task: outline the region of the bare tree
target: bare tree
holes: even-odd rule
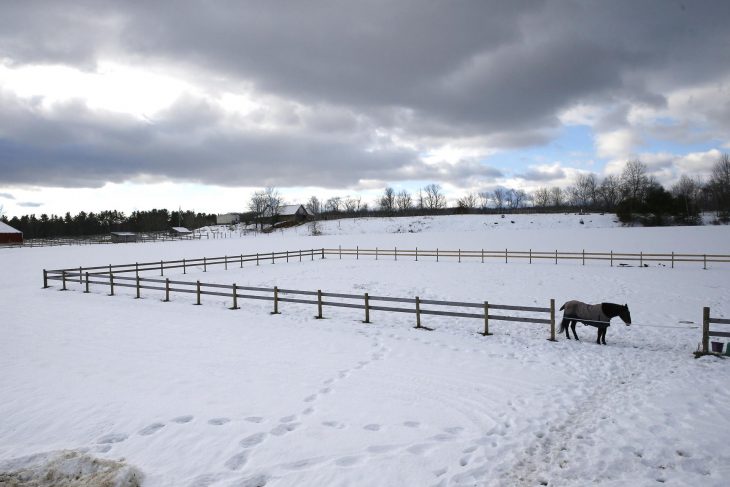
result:
[[[410,194],[407,190],[403,189],[396,196],[396,206],[399,211],[404,211],[408,210],[412,208],[413,204],[412,198]]]
[[[417,201],[417,205],[418,209],[422,209],[421,210],[425,208],[425,201],[423,193],[423,190],[419,187]]]
[[[527,197],[527,195],[525,191],[521,189],[511,189],[510,192],[511,208],[519,208],[523,206]]]
[[[360,211],[361,201],[361,197],[351,197],[347,196],[344,201],[344,208],[346,212],[350,213],[354,213]]]
[[[266,216],[272,217],[272,221],[279,213],[280,209],[283,204],[283,199],[281,195],[278,190],[274,187],[268,187],[264,189],[265,203],[265,212]]]
[[[631,198],[641,202],[644,198],[647,190],[650,186],[650,181],[647,175],[647,168],[645,164],[638,160],[627,161],[621,175],[621,186],[623,194],[627,198]]]
[[[483,191],[478,193],[480,208],[485,210],[488,206],[490,198],[490,193],[486,191]]]
[[[492,192],[492,196],[496,207],[498,210],[504,208],[506,201],[507,191],[503,188],[498,187]]]
[[[713,167],[708,186],[711,193],[717,205],[718,210],[723,211],[730,211],[730,156],[724,153],[718,160]]]
[[[587,208],[593,206],[596,200],[597,186],[597,181],[595,175],[591,173],[592,174],[579,174],[576,178],[574,189],[574,204],[583,208]]]
[[[256,191],[252,196],[249,202],[249,209],[253,214],[254,218],[254,222],[258,222],[261,229],[263,229],[263,219],[265,215],[267,204],[267,197],[264,191]]]
[[[539,187],[534,191],[533,196],[534,206],[543,208],[548,206],[550,202],[551,196],[549,188]]]
[[[328,212],[337,213],[341,211],[342,203],[342,198],[338,196],[334,197],[330,197],[325,203],[324,209]]]
[[[379,204],[381,210],[389,213],[395,211],[395,190],[391,187],[386,187],[383,194],[380,199],[380,206]]]
[[[564,203],[564,197],[563,190],[559,187],[555,186],[550,189],[550,204],[555,207],[561,207]]]
[[[605,209],[612,210],[619,203],[621,196],[621,187],[619,179],[616,176],[610,175],[604,178],[597,190],[597,195]]]
[[[468,193],[468,194],[462,197],[457,200],[457,204],[460,208],[465,209],[473,209],[477,207],[478,203],[478,198],[476,194],[472,193]]]
[[[698,179],[694,179],[686,175],[682,175],[678,181],[672,186],[671,191],[675,198],[676,198],[682,202],[686,213],[688,215],[696,213],[696,209],[698,204],[702,187],[702,182]]]
[[[305,206],[308,211],[314,215],[318,215],[321,211],[321,205],[320,201],[316,196],[312,196],[309,200]]]
[[[424,204],[425,208],[433,210],[436,209],[441,209],[446,207],[446,199],[442,192],[441,186],[437,184],[430,184],[424,187]]]

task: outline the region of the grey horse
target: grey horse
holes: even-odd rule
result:
[[[559,333],[566,332],[566,338],[570,339],[569,330],[569,326],[571,328],[575,339],[579,341],[575,328],[577,322],[581,322],[587,325],[597,327],[598,331],[597,338],[597,344],[606,344],[605,338],[606,332],[612,318],[617,316],[621,318],[627,326],[631,324],[631,318],[628,306],[611,303],[603,303],[590,305],[576,300],[572,300],[563,304],[559,310],[564,310],[564,312]]]

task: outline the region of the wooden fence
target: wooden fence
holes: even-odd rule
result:
[[[273,252],[266,254],[255,254],[186,260],[74,268],[43,271],[43,287],[48,289],[50,280],[61,281],[63,291],[68,290],[71,284],[78,284],[88,294],[92,285],[108,287],[110,296],[115,295],[115,287],[134,288],[136,298],[141,298],[143,289],[165,293],[163,302],[169,302],[173,293],[195,294],[195,305],[202,305],[202,296],[230,297],[232,309],[239,309],[239,299],[271,301],[273,305],[273,314],[280,314],[280,303],[293,303],[317,306],[316,318],[322,319],[324,307],[350,308],[364,310],[364,323],[371,323],[371,311],[415,314],[417,329],[432,330],[422,324],[421,315],[431,315],[479,319],[483,321],[483,336],[491,335],[489,329],[490,321],[506,321],[549,325],[549,340],[555,341],[555,302],[552,298],[548,307],[502,305],[485,302],[480,303],[424,299],[418,296],[408,297],[373,296],[368,293],[360,294],[351,294],[289,289],[243,286],[201,282],[139,277],[141,272],[154,270],[164,274],[165,269],[182,268],[185,274],[187,267],[202,265],[205,272],[208,265],[224,265],[226,269],[233,263],[242,267],[244,262],[274,262],[278,259],[286,259],[325,258],[325,249]],[[494,311],[513,311],[537,314],[544,317],[533,317],[490,314]],[[407,307],[390,306],[386,303],[397,303],[411,305]],[[439,307],[439,309],[423,309],[423,305]],[[135,272],[134,277],[121,274]],[[463,309],[475,310],[469,312]]]
[[[667,263],[674,269],[675,263],[686,262],[693,262],[702,263],[705,270],[708,263],[730,263],[730,255],[724,254],[654,253],[587,252],[583,250],[579,252],[545,251],[516,251],[507,249],[501,250],[447,250],[439,249],[429,250],[419,249],[377,248],[373,249],[359,248],[344,248],[340,247],[336,249],[322,249],[323,255],[336,256],[355,256],[356,260],[361,256],[373,256],[377,259],[391,257],[395,260],[399,258],[414,258],[417,262],[421,257],[433,258],[437,261],[446,258],[460,262],[464,259],[484,262],[489,259],[510,262],[526,262],[530,264],[534,261],[545,260],[556,263],[570,261],[581,261],[582,265],[587,261],[608,261],[610,266],[619,265],[628,262],[637,263],[641,267],[650,262]]]
[[[710,353],[709,341],[710,337],[723,337],[727,338],[730,337],[730,332],[718,331],[711,330],[710,325],[713,324],[723,324],[730,325],[730,319],[716,318],[712,318],[710,315],[710,307],[703,307],[702,348],[700,354],[706,354]]]
[[[116,242],[112,242],[110,234],[81,237],[39,238],[25,239],[22,243],[4,244],[1,247],[28,247],[32,248],[39,247],[81,245],[116,244]],[[197,240],[202,238],[200,234],[183,235],[177,236],[166,233],[141,233],[137,235],[136,240],[124,243],[164,242],[182,240]]]

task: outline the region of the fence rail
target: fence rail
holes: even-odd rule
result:
[[[347,308],[365,310],[363,323],[371,323],[370,316],[371,311],[407,313],[416,315],[416,329],[432,330],[421,323],[421,315],[429,315],[478,319],[483,320],[484,327],[481,335],[490,336],[489,321],[507,321],[550,325],[549,340],[555,341],[555,302],[552,298],[548,307],[500,305],[491,304],[486,301],[479,303],[413,298],[381,296],[372,296],[367,293],[359,294],[333,293],[329,292],[273,288],[230,285],[223,284],[162,279],[114,275],[116,271],[92,272],[81,270],[44,271],[44,289],[49,287],[48,280],[61,281],[63,291],[68,290],[71,283],[78,283],[84,287],[84,293],[89,293],[91,285],[110,287],[110,296],[115,296],[115,288],[134,288],[137,300],[142,297],[142,290],[159,291],[164,292],[165,297],[164,302],[169,302],[173,293],[195,294],[197,306],[202,304],[202,296],[228,297],[232,299],[231,309],[239,309],[238,300],[243,299],[271,301],[274,307],[273,314],[279,314],[280,303],[292,303],[318,306],[316,318],[322,319],[324,307]],[[501,310],[548,314],[548,318],[513,316],[490,314],[491,310]],[[372,302],[391,302],[415,305],[411,307],[400,307],[372,305]],[[480,308],[480,313],[448,310],[455,308]],[[422,309],[422,305],[436,306],[448,309]],[[305,299],[315,295],[317,299]],[[251,294],[245,292],[263,293],[265,294]]]
[[[486,259],[504,259],[505,264],[511,261],[526,261],[531,264],[535,260],[544,260],[553,261],[556,265],[561,261],[575,261],[580,260],[584,266],[586,261],[609,261],[611,266],[628,262],[638,262],[640,267],[646,263],[651,262],[668,263],[673,269],[676,263],[685,262],[701,262],[706,270],[708,263],[730,263],[730,254],[660,253],[592,252],[583,250],[579,252],[551,251],[535,251],[531,249],[525,251],[505,250],[467,250],[419,249],[377,248],[371,249],[358,247],[354,248],[326,248],[321,250],[325,256],[355,256],[356,260],[361,256],[374,256],[376,260],[382,257],[392,257],[396,260],[400,257],[412,257],[417,261],[419,257],[430,257],[435,258],[437,262],[444,258],[455,259],[459,262],[463,259],[479,260],[484,263]]]

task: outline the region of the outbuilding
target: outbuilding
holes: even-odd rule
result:
[[[137,233],[131,232],[111,232],[111,241],[114,243],[122,243],[137,242],[138,238]]]
[[[0,244],[23,244],[23,233],[20,231],[1,221],[0,222]]]
[[[188,236],[192,234],[192,231],[184,227],[172,227],[170,233],[171,235],[176,236]]]
[[[285,205],[279,208],[276,218],[279,222],[302,222],[312,217],[312,215],[303,205],[299,204],[300,205]]]
[[[228,213],[224,214],[220,214],[216,215],[216,225],[230,225],[239,223],[241,221],[241,217],[239,213]]]

